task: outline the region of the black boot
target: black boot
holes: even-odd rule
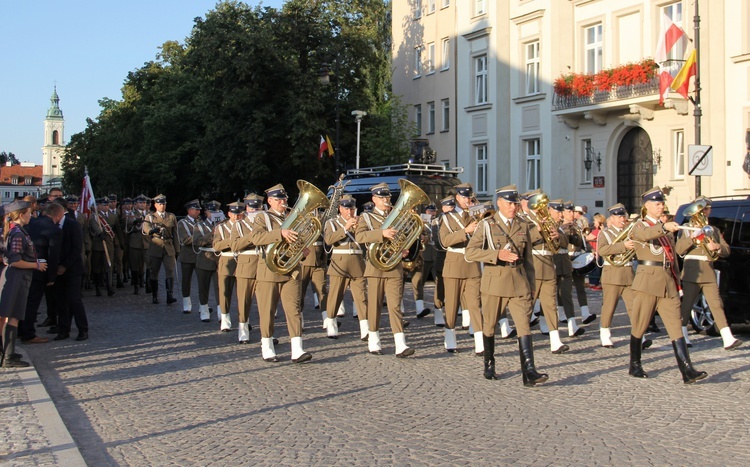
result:
[[[648,376],[643,369],[641,363],[642,339],[631,335],[630,338],[630,354],[629,375],[639,378],[648,378]]]
[[[92,274],[92,278],[94,282],[94,287],[96,290],[96,296],[101,298],[102,294],[102,290],[100,287],[99,283],[101,275],[102,274]]]
[[[174,279],[172,278],[167,278],[169,279],[165,279],[166,290],[167,296],[167,304],[171,304],[177,302],[177,301],[178,300],[173,297],[173,283]]]
[[[115,293],[114,287],[113,286],[112,273],[108,273],[104,275],[106,282],[108,296],[112,297]]]
[[[149,280],[150,289],[152,294],[152,303],[155,304],[159,304],[158,293],[158,281],[156,280]]]
[[[656,314],[654,314],[651,318],[648,328],[647,327],[648,332],[653,333],[658,333],[660,332],[660,328],[658,326],[656,322]]]
[[[690,384],[707,377],[708,376],[706,372],[695,370],[692,365],[685,340],[684,338],[680,338],[673,341],[672,342],[673,347],[678,366],[682,374],[684,383],[686,384]]]
[[[117,273],[116,274],[116,287],[119,288],[123,288],[124,286],[122,275],[123,274]]]
[[[142,280],[142,283],[145,289],[146,294],[147,293],[151,293],[151,291],[150,271],[148,268],[145,272],[145,280]]]
[[[134,290],[133,294],[135,295],[139,295],[140,291],[140,282],[138,277],[135,273],[135,270],[131,275],[131,280]]]
[[[3,343],[2,356],[0,356],[0,365],[5,368],[18,368],[31,366],[28,362],[22,360],[14,356],[15,350],[15,345],[17,337],[17,326],[13,326],[6,322]]]
[[[526,335],[518,338],[520,359],[524,386],[530,387],[540,383],[545,383],[548,379],[548,375],[543,373],[538,373],[535,368],[531,335]]]
[[[484,377],[489,380],[494,380],[498,379],[498,375],[495,372],[495,362],[494,353],[495,337],[493,336],[489,337],[483,334],[484,354]]]

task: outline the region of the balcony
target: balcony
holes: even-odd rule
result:
[[[654,97],[658,102],[659,84],[659,77],[654,77],[649,82],[620,86],[615,86],[608,91],[594,91],[589,95],[580,96],[578,95],[568,95],[568,96],[553,94],[552,105],[552,110],[557,111],[621,101],[648,96]]]

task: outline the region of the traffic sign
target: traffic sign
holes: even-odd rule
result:
[[[696,176],[713,176],[713,158],[712,145],[688,145],[688,153],[689,175]]]

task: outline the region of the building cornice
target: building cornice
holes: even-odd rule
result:
[[[746,53],[744,54],[743,54],[731,57],[730,58],[735,64],[742,63],[748,61],[750,61],[750,53]]]
[[[535,101],[542,100],[546,99],[546,93],[539,93],[531,95],[514,98],[512,99],[514,103],[519,104],[527,103],[530,102]]]
[[[510,19],[517,25],[525,23],[542,18],[544,16],[545,10],[543,9],[539,9],[523,15],[517,16]]]
[[[477,39],[482,37],[489,36],[492,28],[488,26],[469,33],[463,35],[464,38],[469,41]]]

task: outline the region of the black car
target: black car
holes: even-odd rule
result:
[[[730,257],[716,260],[715,267],[719,272],[719,289],[724,305],[726,316],[729,324],[750,324],[750,197],[712,197],[712,206],[709,223],[720,231],[731,250]],[[693,306],[691,318],[692,325],[697,332],[704,331],[712,335],[718,335],[711,312],[701,294]],[[674,220],[681,225],[688,222],[683,213],[688,204],[679,207]]]

